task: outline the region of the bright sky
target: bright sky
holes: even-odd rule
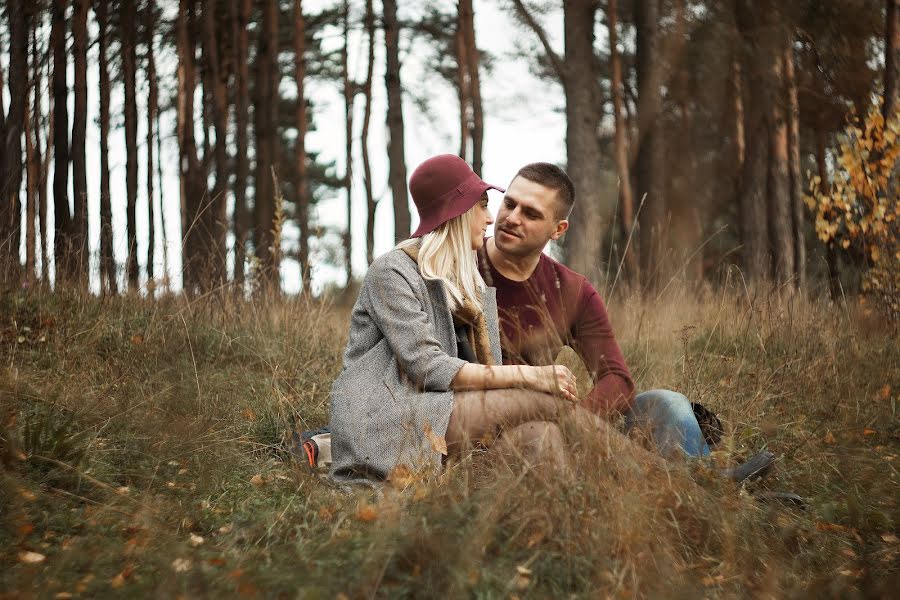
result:
[[[496,2],[474,0],[477,45],[495,56],[493,73],[480,72],[485,120],[483,179],[504,187],[520,166],[538,160],[562,163],[565,159],[564,99],[561,88],[555,83],[541,81],[531,74],[529,65],[519,57],[516,45],[537,43]],[[422,52],[421,41],[410,50],[407,37],[402,37],[402,79],[405,90],[425,81],[431,114],[428,118],[406,97],[404,107],[407,174],[429,156],[458,151],[458,107],[454,89],[436,77],[426,79],[422,61],[415,58]],[[382,199],[376,214],[375,243],[376,256],[393,247],[392,201],[387,182],[383,40],[379,32],[373,93],[373,111],[369,144],[375,194]],[[320,152],[323,159],[336,161],[338,173],[344,172],[344,142],[343,101],[337,85],[308,84],[317,130],[307,137],[307,149]],[[164,136],[162,163],[169,270],[173,289],[180,289],[180,219],[177,154],[172,114],[161,122]],[[96,44],[89,53],[89,105],[87,143],[92,288],[98,291],[99,171],[99,146]],[[120,282],[124,282],[125,239],[125,151],[122,124],[122,92],[117,88],[112,99],[113,132],[109,139],[115,256],[120,270]],[[365,272],[365,205],[358,140],[363,102],[360,95],[357,102],[353,208],[353,269],[357,276]],[[140,70],[138,75],[139,153],[138,246],[143,281],[148,229],[146,187],[146,93]],[[341,191],[318,205],[312,219],[323,225],[346,226],[346,194]],[[312,278],[315,293],[330,283],[344,283],[344,270],[314,255]],[[365,41],[361,34],[351,42],[351,75],[361,81],[365,71]],[[287,292],[299,290],[299,270],[296,262],[285,260],[282,266],[282,284]],[[158,56],[158,69],[164,86],[175,85],[175,62],[172,56]],[[544,24],[560,52],[562,18],[559,12],[544,17]],[[156,210],[156,276],[163,271],[162,224]],[[284,239],[291,245],[296,241],[296,227],[287,226]],[[312,12],[332,2],[321,0],[305,3]],[[289,76],[282,79],[283,92],[293,93],[293,82]],[[496,213],[501,194],[493,192],[490,208]],[[51,165],[49,220],[52,238],[52,169]],[[343,42],[338,34],[328,37],[328,41],[338,46]],[[74,75],[70,67],[68,82],[71,87]],[[413,228],[417,221],[413,207]],[[96,28],[89,33],[95,39]],[[70,115],[73,108],[70,94]]]

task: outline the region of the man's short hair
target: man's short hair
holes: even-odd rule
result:
[[[517,172],[516,177],[521,177],[555,191],[560,203],[560,209],[557,215],[565,219],[570,215],[575,199],[575,191],[573,183],[565,171],[554,164],[543,162],[536,162],[524,166]]]

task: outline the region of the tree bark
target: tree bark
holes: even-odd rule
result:
[[[456,31],[454,33],[454,47],[456,59],[457,93],[459,108],[459,128],[460,142],[458,154],[463,160],[467,160],[469,136],[470,132],[468,111],[469,107],[468,83],[467,48],[465,42],[463,30],[463,2],[459,2]]]
[[[235,94],[234,103],[235,125],[235,139],[234,220],[235,252],[234,263],[234,281],[237,287],[242,290],[245,279],[246,246],[248,240],[249,218],[246,196],[247,180],[249,176],[249,138],[248,131],[250,98],[248,84],[249,80],[248,51],[249,47],[248,30],[252,0],[231,0],[235,61]],[[304,221],[301,217],[301,232]],[[304,243],[301,239],[301,252]]]
[[[99,68],[100,180],[100,271],[101,289],[105,289],[107,293],[115,295],[118,291],[116,268],[113,251],[113,238],[111,208],[109,157],[109,149],[108,142],[110,126],[110,79],[107,54],[108,48],[108,0],[95,0],[94,6],[98,22]]]
[[[158,209],[158,213],[160,218],[160,233],[162,253],[162,282],[166,292],[170,292],[169,273],[168,240],[167,232],[165,202],[164,202],[162,182],[163,182],[161,142],[160,111],[156,110],[156,152],[158,159],[156,162],[157,176],[157,180],[160,184]]]
[[[126,153],[126,196],[127,200],[126,215],[127,244],[126,273],[129,292],[137,291],[138,287],[139,272],[136,223],[136,210],[138,186],[137,123],[136,80],[136,14],[134,0],[122,0],[120,7],[120,22],[122,53],[122,72],[124,84],[124,122]]]
[[[278,10],[278,0],[265,0],[263,4],[262,19],[256,57],[255,100],[256,149],[255,242],[256,255],[260,265],[260,284],[270,289],[277,283],[279,274],[277,260],[278,252],[274,245],[276,241],[273,231],[275,227],[275,192],[273,182],[273,170],[275,163],[276,136],[277,132],[275,118],[277,106],[278,68],[277,60]]]
[[[793,40],[790,36],[784,52],[785,79],[787,88],[789,151],[790,194],[794,250],[794,265],[797,288],[802,291],[806,288],[806,254],[804,230],[804,208],[802,188],[803,184],[801,170],[800,147],[800,120],[799,101],[794,61]]]
[[[54,144],[54,180],[53,184],[54,202],[54,252],[57,283],[62,283],[70,279],[73,274],[71,239],[70,233],[72,220],[68,199],[68,174],[69,152],[67,95],[66,12],[67,0],[55,0],[53,10],[51,33],[51,44],[53,48],[53,90],[54,106],[53,110]]]
[[[9,80],[10,98],[9,111],[4,117],[2,147],[3,151],[0,167],[2,171],[0,205],[0,271],[0,279],[7,277],[12,281],[20,276],[19,250],[21,231],[21,216],[20,193],[23,163],[21,139],[26,111],[28,79],[28,21],[23,0],[13,0],[7,3],[10,48],[9,61]]]
[[[188,295],[198,292],[199,270],[203,265],[198,242],[197,224],[200,216],[200,207],[206,192],[206,184],[200,170],[194,131],[194,100],[196,88],[195,59],[195,50],[192,36],[189,35],[189,23],[193,18],[194,0],[180,0],[179,9],[176,21],[177,50],[178,58],[177,130],[179,142],[179,169],[181,189],[182,240],[184,240],[182,252],[183,288]]]
[[[371,117],[372,90],[374,70],[375,36],[376,32],[373,0],[366,0],[364,23],[367,34],[367,65],[366,76],[363,86],[363,93],[365,102],[361,138],[361,149],[367,210],[366,245],[367,264],[371,264],[374,259],[374,244],[375,220],[377,204],[374,197],[368,145],[369,129]]]
[[[47,205],[48,201],[48,187],[50,160],[52,155],[54,132],[52,118],[47,118],[47,129],[46,144],[40,161],[40,176],[38,192],[38,218],[41,241],[41,286],[49,286],[50,279]],[[40,152],[40,130],[43,125],[43,121],[40,96],[36,93],[34,97],[35,105],[34,115],[35,121],[35,138],[38,152]],[[43,91],[41,80],[41,65],[39,61],[35,63],[34,90]],[[39,56],[37,44],[37,28],[38,24],[36,21],[32,39],[32,52],[34,56]],[[50,112],[49,117],[53,112],[53,97],[51,93],[49,100]],[[49,79],[49,59],[48,62],[48,81]]]
[[[87,50],[88,44],[87,17],[89,0],[73,0],[74,10],[72,25],[74,43],[73,47],[74,61],[74,101],[73,124],[71,142],[74,213],[73,218],[73,240],[75,276],[79,287],[86,289],[88,284],[89,257],[88,250],[88,219],[87,214],[88,196],[86,162],[87,94]]]
[[[24,122],[24,128],[26,155],[26,224],[25,247],[26,255],[23,281],[29,288],[35,279],[36,255],[36,235],[35,226],[37,191],[40,175],[39,153],[34,139],[35,125],[31,109],[26,99]],[[26,89],[26,94],[39,96],[39,90],[35,87],[29,85]],[[34,55],[34,61],[39,62],[39,56]]]
[[[346,279],[346,287],[350,286],[353,280],[352,257],[352,144],[354,100],[355,95],[354,84],[351,80],[349,73],[348,50],[350,30],[350,15],[349,0],[344,0],[342,16],[343,20],[343,44],[341,52],[341,73],[343,85],[343,93],[345,113],[345,162],[344,185],[346,193],[346,204],[347,226],[343,236],[343,243]]]
[[[886,0],[887,7],[886,14],[885,45],[885,73],[884,80],[885,88],[884,92],[883,115],[886,120],[896,115],[900,101],[900,0]]]
[[[474,22],[474,13],[471,0],[459,0],[464,23],[463,31],[466,50],[470,99],[472,114],[470,137],[472,141],[472,168],[481,177],[483,166],[483,145],[484,125],[483,110],[480,86],[480,56],[476,42]]]
[[[771,68],[771,78],[775,93],[768,94],[769,120],[769,155],[768,212],[770,235],[770,246],[772,254],[774,270],[774,282],[780,286],[792,280],[795,274],[794,265],[795,246],[794,242],[793,211],[790,186],[788,116],[785,107],[786,91],[782,45],[775,53]]]
[[[217,0],[203,0],[202,12],[203,32],[203,52],[206,58],[206,67],[208,71],[208,81],[211,85],[211,113],[215,136],[215,177],[210,204],[204,216],[206,223],[206,253],[209,258],[213,288],[222,285],[227,281],[226,258],[226,238],[228,229],[227,216],[227,189],[228,177],[227,136],[228,111],[227,88],[227,75],[222,65],[222,54],[216,32],[216,10]]]
[[[634,203],[629,165],[625,122],[622,66],[617,44],[617,0],[607,0],[607,18],[612,78],[611,82],[615,125],[615,157],[618,177],[622,236],[624,247],[624,261],[626,277],[636,278],[638,274],[638,262],[634,247],[630,242],[634,226]]]
[[[155,285],[155,244],[154,185],[154,131],[158,108],[158,87],[155,60],[154,40],[155,30],[156,9],[154,0],[148,0],[145,10],[147,15],[144,21],[145,42],[147,54],[147,68],[146,75],[148,82],[148,96],[146,146],[147,160],[147,202],[148,232],[146,262],[146,270],[148,282],[148,293],[152,295]]]
[[[636,170],[638,186],[637,195],[642,198],[643,205],[640,217],[640,267],[643,286],[649,290],[654,290],[658,287],[662,268],[661,262],[666,246],[666,210],[663,132],[661,126],[662,96],[662,77],[659,50],[659,0],[639,0],[635,3],[636,21],[636,58],[638,89],[638,156]]]
[[[305,51],[306,21],[303,13],[302,0],[295,0],[294,9],[294,22],[295,82],[297,89],[296,124],[297,128],[297,139],[295,143],[296,179],[295,183],[297,214],[299,233],[299,259],[304,293],[311,294],[311,275],[309,257],[309,213],[310,203],[305,140],[308,128],[305,87],[306,71],[306,62]]]
[[[816,130],[816,158],[819,181],[819,192],[827,195],[830,191],[826,162],[826,133],[821,127]],[[829,288],[830,296],[833,301],[839,301],[841,292],[838,264],[838,259],[834,239],[826,243],[826,263],[829,275]]]
[[[396,0],[384,0],[383,4],[386,58],[385,82],[387,91],[387,116],[388,138],[389,184],[392,191],[395,228],[395,243],[408,238],[411,232],[411,218],[408,201],[408,197],[404,142],[404,125],[402,113],[402,92],[399,53],[399,25],[396,14],[397,4]]]

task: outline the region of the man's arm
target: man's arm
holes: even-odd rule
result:
[[[596,414],[604,416],[613,412],[624,412],[630,407],[634,398],[635,387],[621,350],[615,338],[604,303],[595,289],[585,280],[571,333],[572,339],[571,346],[580,356],[594,379],[594,387],[582,402]]]

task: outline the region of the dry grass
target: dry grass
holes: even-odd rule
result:
[[[18,420],[3,436],[17,440],[28,458],[20,461],[5,441],[0,449],[7,463],[0,475],[0,597],[51,597],[61,591],[83,596],[294,597],[446,596],[451,597],[888,597],[898,582],[898,459],[900,443],[896,401],[900,380],[900,351],[890,331],[870,321],[861,308],[748,294],[730,283],[723,290],[690,295],[674,290],[652,304],[628,296],[611,304],[614,324],[640,388],[665,387],[682,391],[720,413],[729,431],[719,462],[767,447],[782,457],[774,474],[754,488],[737,489],[697,463],[674,464],[664,471],[642,464],[637,455],[609,456],[601,441],[570,433],[579,475],[574,482],[536,467],[481,456],[457,465],[435,480],[408,479],[381,493],[341,494],[304,469],[283,461],[280,440],[296,414],[301,428],[326,422],[329,384],[338,371],[346,332],[347,309],[292,301],[238,302],[232,299],[102,299],[6,291],[0,300],[1,415],[15,410]],[[753,494],[766,490],[795,491],[810,500],[807,510],[759,502]],[[20,559],[28,550],[46,557],[32,565]]]

